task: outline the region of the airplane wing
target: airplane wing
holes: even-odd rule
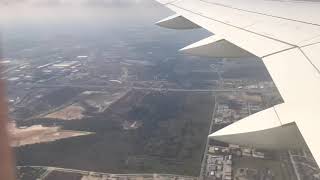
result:
[[[266,66],[284,101],[283,103],[252,115],[214,133],[208,137],[227,142],[255,147],[270,148],[299,148],[308,146],[318,164],[320,165],[320,131],[317,131],[320,127],[320,10],[320,2],[313,1],[277,0],[162,0],[157,0],[178,14],[157,22],[157,24],[164,27],[176,29],[189,29],[202,27],[215,34],[180,50],[195,55],[200,55],[212,57],[246,57],[255,56],[260,58]]]

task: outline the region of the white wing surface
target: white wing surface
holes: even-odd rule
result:
[[[226,142],[258,147],[278,149],[279,148],[299,148],[304,147],[306,143],[318,164],[320,164],[320,134],[318,130],[320,126],[320,2],[310,1],[245,0],[157,0],[178,14],[161,21],[160,26],[177,29],[189,29],[199,27],[203,27],[215,35],[184,48],[180,51],[192,54],[214,57],[238,57],[257,56],[264,62],[283,99],[284,103],[250,116],[214,133],[209,137]]]

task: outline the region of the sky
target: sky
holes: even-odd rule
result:
[[[20,22],[25,21],[25,22],[40,21],[48,21],[46,22],[54,21],[75,20],[83,18],[97,17],[102,16],[106,17],[109,14],[113,14],[116,12],[120,15],[126,16],[131,13],[138,13],[140,18],[148,18],[148,16],[152,16],[161,13],[169,12],[154,0],[0,0],[0,23],[4,24]],[[138,12],[137,9],[142,9]]]
[[[148,3],[153,0],[0,0],[0,4],[2,5],[9,6],[17,5],[30,6],[48,6],[52,7],[57,6],[128,6],[136,4],[148,4]]]

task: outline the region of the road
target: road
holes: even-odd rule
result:
[[[53,171],[52,168],[46,168],[46,171],[42,174],[41,175],[38,179],[41,180],[45,180],[48,175]]]
[[[48,176],[51,172],[56,171],[69,173],[73,173],[85,175],[101,175],[111,177],[129,177],[127,176],[136,177],[147,176],[152,177],[165,176],[175,178],[175,177],[179,177],[187,179],[191,179],[194,180],[198,178],[196,177],[182,175],[172,174],[159,174],[151,173],[131,174],[116,174],[99,172],[89,171],[79,170],[75,169],[61,168],[57,167],[39,166],[17,166],[17,168],[22,168],[26,167],[33,168],[39,168],[47,170],[41,175],[39,179],[44,180],[44,178]]]
[[[148,87],[137,87],[135,86],[131,87],[124,86],[122,87],[118,87],[116,88],[123,89],[130,89],[141,90],[160,91],[180,92],[246,92],[257,93],[270,92],[270,89],[246,89],[230,88],[210,89],[193,89],[173,88],[168,88]],[[21,88],[57,88],[61,87],[84,88],[102,88],[100,89],[106,88],[110,88],[110,86],[106,85],[84,85],[64,84],[49,85],[43,84],[33,84],[35,85],[27,86],[21,86]]]
[[[268,92],[265,90],[257,90],[239,89],[187,89],[169,88],[168,89],[162,88],[148,88],[134,87],[131,89],[144,90],[162,91],[179,92],[253,92],[251,93],[257,92],[255,93],[262,92]]]
[[[206,163],[208,150],[209,142],[210,141],[208,137],[207,139],[205,149],[203,156],[202,162],[201,165],[200,173],[199,178],[201,180],[203,180],[205,175],[206,169]],[[211,122],[208,134],[209,135],[211,134],[214,123],[214,119],[218,104],[217,106],[217,103],[216,96],[214,93],[212,94],[214,102],[213,112],[211,118]]]
[[[295,161],[294,160],[291,152],[289,149],[288,154],[289,152],[289,157],[293,167],[295,174],[296,174],[297,180],[301,180],[300,175],[298,171],[298,168]]]

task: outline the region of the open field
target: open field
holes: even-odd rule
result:
[[[285,172],[282,166],[280,161],[272,160],[260,159],[254,158],[244,157],[239,159],[235,159],[233,162],[233,166],[234,172],[239,172],[239,169],[249,169],[251,172],[252,177],[255,177],[259,179],[263,177],[265,177],[266,179],[267,174],[273,177],[272,180],[289,180],[287,172]],[[254,174],[257,173],[255,176],[252,174]]]
[[[87,135],[92,134],[88,132],[72,131],[63,130],[59,127],[45,127],[41,125],[36,125],[28,127],[22,128],[17,128],[15,124],[11,123],[9,127],[9,131],[11,136],[11,146],[17,147],[26,145],[50,142],[62,139],[74,137]]]
[[[45,118],[59,119],[64,120],[78,120],[83,118],[84,117],[83,112],[86,110],[83,107],[77,104],[74,104],[55,112],[49,114],[44,117]]]

